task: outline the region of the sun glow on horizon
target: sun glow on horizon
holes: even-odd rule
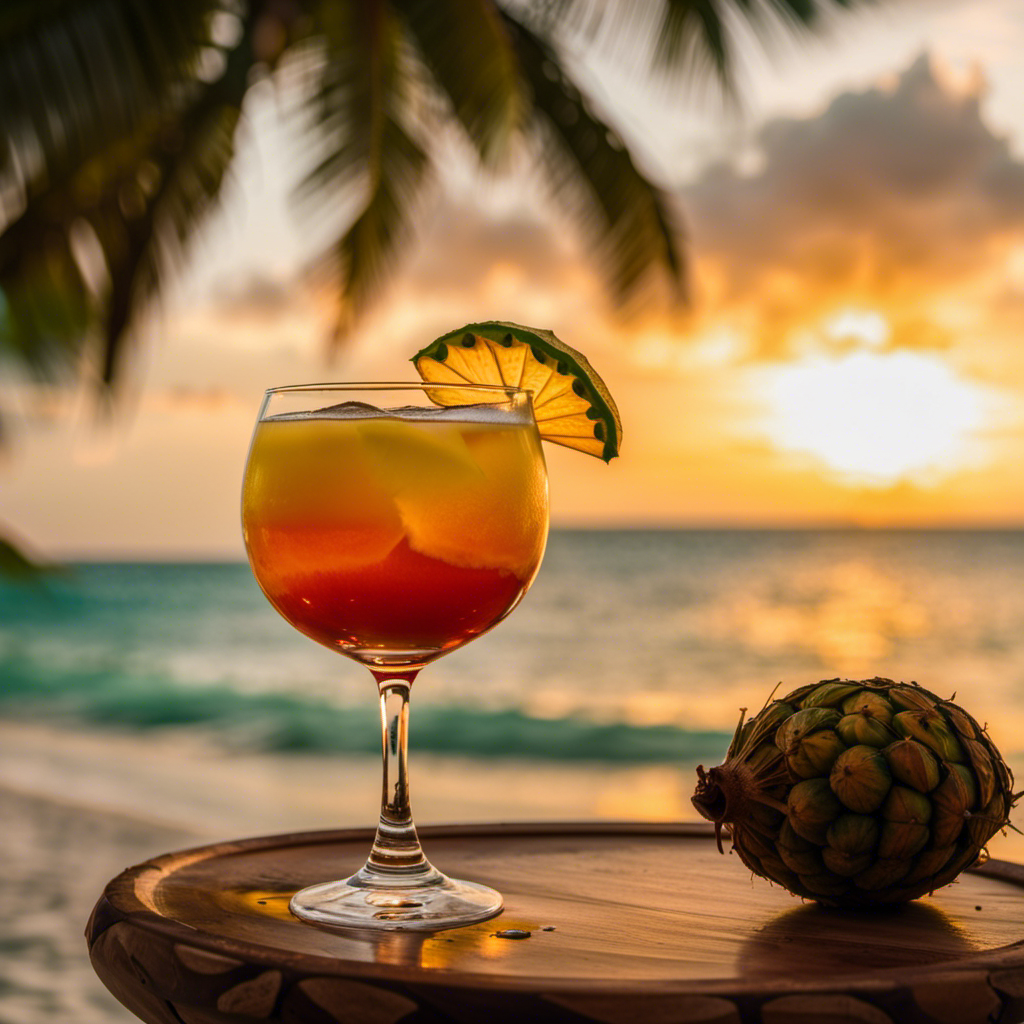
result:
[[[984,389],[960,377],[947,362],[935,354],[900,351],[883,352],[859,350],[848,354],[811,356],[769,372],[770,419],[766,427],[770,439],[779,450],[813,456],[847,484],[885,488],[907,478],[922,483],[970,464],[975,433],[986,423],[988,409]]]

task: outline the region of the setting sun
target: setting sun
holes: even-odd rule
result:
[[[808,454],[851,483],[884,487],[905,478],[917,478],[958,469],[971,460],[974,435],[986,420],[986,395],[980,387],[958,376],[953,367],[936,355],[903,351],[882,353],[862,350],[838,356],[813,356],[769,372],[770,419],[767,428],[770,439],[781,450]]]

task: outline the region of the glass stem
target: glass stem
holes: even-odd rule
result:
[[[429,883],[436,874],[439,881],[442,876],[428,863],[420,845],[410,808],[407,756],[408,741],[409,694],[418,669],[396,674],[373,671],[379,689],[382,733],[383,779],[381,812],[374,842],[368,859],[359,876],[363,884],[386,886]]]

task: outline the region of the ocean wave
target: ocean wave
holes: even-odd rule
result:
[[[281,693],[247,693],[222,685],[188,685],[152,676],[123,675],[99,669],[45,668],[26,660],[9,659],[0,664],[0,714],[11,717],[30,716],[34,719],[69,719],[85,724],[141,731],[169,727],[204,727],[233,747],[271,752],[376,753],[381,749],[376,702],[344,708],[321,700]],[[458,705],[413,702],[411,742],[417,751],[480,757],[509,757],[559,761],[652,762],[684,762],[721,758],[730,736],[720,731],[692,731],[669,725],[640,726],[622,722],[600,723],[576,717],[539,718],[513,708],[494,710]]]

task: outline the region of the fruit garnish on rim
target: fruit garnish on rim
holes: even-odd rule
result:
[[[424,382],[450,385],[460,383],[511,386],[531,391],[536,422],[541,438],[609,461],[618,455],[623,431],[617,408],[603,381],[583,355],[558,339],[551,331],[496,321],[469,324],[440,337],[411,358]],[[459,404],[468,400],[456,388],[433,392],[430,398],[439,404]]]

